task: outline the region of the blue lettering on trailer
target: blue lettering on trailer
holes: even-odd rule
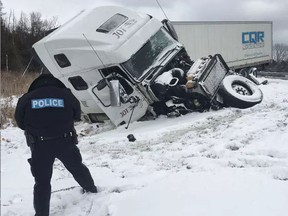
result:
[[[264,47],[264,31],[252,31],[250,32],[242,32],[242,48],[245,49],[250,49]]]

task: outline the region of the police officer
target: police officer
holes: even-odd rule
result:
[[[82,158],[79,150],[77,146],[77,135],[74,126],[74,120],[79,121],[81,111],[79,102],[69,89],[59,80],[49,74],[42,74],[32,82],[27,93],[22,96],[18,101],[15,113],[15,119],[18,125],[25,133],[27,143],[31,150],[31,158],[27,160],[31,166],[31,171],[35,181],[34,190],[34,201],[35,216],[48,216],[51,192],[51,187],[50,182],[52,175],[53,165],[55,158],[59,159],[83,189],[87,192],[97,193],[97,189],[87,167],[82,162]]]

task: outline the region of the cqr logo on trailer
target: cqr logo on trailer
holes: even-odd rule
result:
[[[250,49],[259,48],[264,47],[264,40],[265,38],[264,31],[253,31],[249,32],[242,32],[242,48],[243,50]]]

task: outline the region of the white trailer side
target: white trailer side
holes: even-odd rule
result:
[[[205,56],[217,54],[218,53],[222,55],[229,67],[236,69],[255,66],[269,63],[272,59],[272,21],[218,21],[196,22],[185,21],[183,22],[173,22],[174,27],[179,37],[179,41],[184,45],[191,59],[197,59]]]

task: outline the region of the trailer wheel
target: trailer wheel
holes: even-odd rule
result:
[[[246,68],[242,68],[239,72],[240,75],[247,78],[248,76],[248,69]]]
[[[225,77],[219,90],[223,98],[224,104],[224,105],[239,108],[248,108],[253,106],[261,102],[263,98],[263,94],[261,90],[252,82],[246,78],[236,75],[232,75]]]

